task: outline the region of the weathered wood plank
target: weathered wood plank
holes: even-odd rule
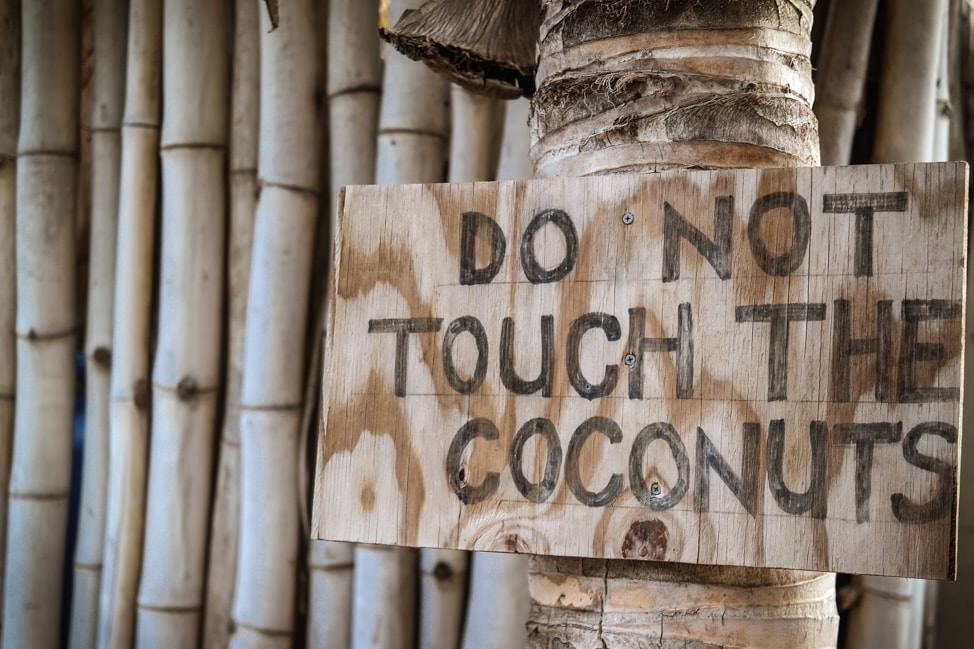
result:
[[[334,267],[313,527],[317,538],[371,543],[949,578],[954,576],[965,282],[967,167],[963,162],[914,165],[698,172],[474,184],[349,187],[344,191]]]

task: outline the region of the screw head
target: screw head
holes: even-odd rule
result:
[[[655,497],[659,497],[662,493],[662,489],[661,485],[657,482],[653,482],[650,489],[651,496]]]
[[[635,354],[630,353],[625,356],[624,361],[627,366],[632,367],[636,364],[636,359],[637,361]]]
[[[626,225],[632,224],[634,220],[634,215],[628,211],[623,214],[622,218],[622,222]]]

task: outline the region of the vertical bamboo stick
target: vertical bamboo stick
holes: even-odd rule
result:
[[[2,646],[44,649],[58,645],[73,423],[75,330],[74,230],[77,170],[79,51],[77,3],[73,0],[40,0],[22,3],[22,97],[16,181],[17,373],[18,403],[15,418],[13,462],[9,486],[9,519],[2,638]]]
[[[161,3],[156,0],[131,0],[127,41],[127,65],[123,123],[117,243],[111,388],[107,515],[99,607],[98,647],[129,648],[134,644],[136,595],[141,563],[149,437],[149,409],[150,328],[152,305],[160,118],[162,19]]]
[[[462,627],[469,561],[469,553],[449,550],[424,549],[420,553],[420,595],[419,646],[423,649],[453,649],[459,645]],[[451,122],[448,182],[462,182],[492,179],[496,167],[499,118],[501,105],[498,100],[475,95],[456,85],[451,85],[450,94]]]
[[[320,119],[314,100],[318,93],[315,3],[311,0],[291,1],[280,14],[279,27],[272,32],[268,16],[261,11],[261,83],[258,175],[261,189],[255,226],[252,271],[248,300],[240,413],[241,463],[240,541],[233,615],[236,626],[231,647],[291,647],[293,640],[299,520],[295,463],[298,458],[303,395],[306,326],[317,217],[320,173]]]
[[[158,341],[153,371],[152,429],[142,569],[138,595],[137,646],[194,647],[199,636],[203,595],[216,402],[219,386],[223,296],[228,72],[226,50],[228,16],[224,3],[205,0],[174,0],[165,3],[163,26],[163,123],[161,136],[162,220]]]
[[[422,64],[407,59],[390,48],[386,50],[376,164],[376,182],[382,184],[442,181],[447,128],[448,85]],[[353,617],[353,649],[407,648],[413,646],[416,584],[416,551],[404,548],[357,546],[355,558]],[[395,24],[404,10],[419,7],[420,0],[393,0],[390,5],[389,24]]]
[[[0,265],[0,611],[4,586],[4,562],[6,541],[8,488],[13,440],[14,412],[16,385],[16,286],[15,249],[16,195],[16,155],[20,102],[20,0],[0,0],[0,259],[11,260]],[[4,621],[0,616],[0,631]]]
[[[70,647],[80,649],[94,646],[97,635],[98,606],[104,541],[109,443],[109,411],[112,347],[112,332],[120,163],[120,130],[124,98],[126,33],[128,14],[127,0],[96,0],[94,4],[93,37],[94,52],[92,131],[92,202],[85,354],[86,360],[86,417],[79,524],[75,554],[71,623],[69,637]]]
[[[375,33],[380,14],[377,0],[333,0],[328,3],[327,84],[329,118],[330,186],[328,209],[330,217],[329,233],[334,233],[338,190],[344,185],[373,183],[375,171],[375,144],[377,135],[382,69],[379,43]],[[307,647],[347,649],[351,641],[351,623],[354,546],[350,544],[311,541],[308,554],[309,580],[309,599],[307,629]]]
[[[844,165],[849,164],[863,93],[878,0],[849,0],[831,3],[816,80],[816,96],[814,108],[819,124],[822,165]]]
[[[530,603],[527,578],[528,562],[526,556],[481,552],[474,552],[471,557],[470,589],[467,604],[467,610],[461,647],[465,649],[506,649],[510,647],[523,647],[526,643],[526,625]],[[533,168],[530,157],[530,131],[528,125],[529,102],[525,98],[504,102],[504,119],[497,173],[497,180],[519,180],[533,177]],[[490,609],[489,617],[482,613]]]
[[[255,0],[236,0],[235,5],[229,154],[230,212],[227,270],[228,303],[227,316],[228,345],[226,363],[226,392],[213,511],[211,523],[203,646],[214,649],[226,647],[230,641],[240,519],[240,453],[239,410],[247,299],[251,263],[251,251],[258,192],[257,173],[260,73],[259,64],[259,12],[264,10]]]
[[[873,162],[919,162],[931,160],[935,126],[937,62],[943,22],[947,14],[947,0],[929,0],[925,3],[911,0],[890,0],[887,5],[886,34],[877,118],[876,140],[873,152]]]

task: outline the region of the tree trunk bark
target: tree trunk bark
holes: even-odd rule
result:
[[[724,4],[677,0],[662,3],[544,0],[539,53],[538,90],[532,102],[535,171],[542,176],[642,172],[694,167],[717,168],[817,165],[819,157],[816,123],[812,110],[810,52],[811,0],[756,0]],[[809,648],[835,646],[837,625],[833,574],[640,562],[537,558],[532,559],[529,587],[533,604],[528,625],[529,647],[709,647],[728,646]]]
[[[217,397],[220,386],[224,257],[228,74],[226,5],[208,0],[178,0],[165,3],[163,26],[163,123],[161,136],[162,216],[158,341],[153,372],[152,428],[142,569],[138,598],[137,647],[195,647],[199,637],[204,595],[206,547],[212,479]]]
[[[22,5],[22,95],[16,180],[17,374],[18,402],[15,417],[13,461],[9,486],[8,534],[2,644],[6,647],[54,648],[59,642],[63,563],[70,484],[75,382],[76,320],[75,287],[75,210],[76,206],[79,85],[79,17],[75,0],[37,1]]]

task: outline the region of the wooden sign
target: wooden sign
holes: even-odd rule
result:
[[[965,283],[967,164],[937,164],[770,170],[709,171],[488,183],[345,188],[336,240],[314,514],[315,538],[382,544],[947,578],[955,576]]]

